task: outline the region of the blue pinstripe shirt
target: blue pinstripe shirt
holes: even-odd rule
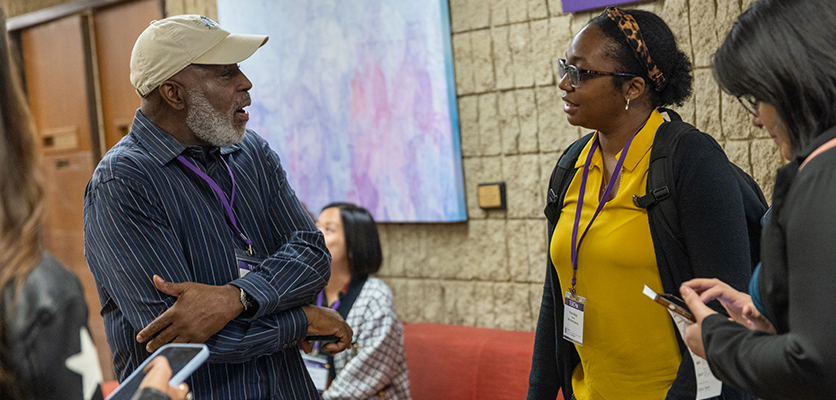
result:
[[[204,154],[201,148],[187,148],[147,119],[138,109],[131,132],[104,156],[87,187],[84,206],[85,256],[96,281],[113,362],[121,382],[150,354],[135,339],[138,332],[177,300],[156,290],[151,278],[155,273],[172,282],[189,281],[212,285],[233,284],[246,290],[259,304],[256,314],[249,318],[239,316],[207,341],[212,356],[187,381],[198,399],[319,399],[305,369],[296,344],[305,334],[308,322],[300,306],[309,303],[326,284],[330,274],[330,257],[321,234],[302,207],[288,183],[278,157],[263,139],[249,129],[241,143]],[[232,182],[220,156],[227,161],[235,178],[234,213],[239,227],[251,238],[255,252],[268,258],[243,278],[239,278],[234,248],[247,246],[232,230],[221,201],[207,183],[175,158],[180,154],[213,178],[229,197]]]

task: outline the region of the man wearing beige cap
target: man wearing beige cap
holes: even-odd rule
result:
[[[168,342],[206,342],[212,355],[187,381],[198,399],[314,399],[319,397],[304,368],[298,349],[308,332],[338,336],[339,341],[325,347],[333,351],[343,351],[351,341],[352,331],[333,310],[307,306],[330,279],[330,256],[319,232],[289,186],[277,155],[257,133],[245,129],[252,84],[237,66],[267,41],[267,36],[230,34],[205,16],[182,15],[153,22],[138,38],[131,56],[131,80],[142,100],[130,133],[103,157],[88,186],[84,205],[85,255],[96,281],[115,369],[122,381],[153,351]]]

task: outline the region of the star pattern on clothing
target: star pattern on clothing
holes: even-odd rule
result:
[[[99,363],[97,352],[90,333],[86,327],[81,327],[79,334],[80,338],[81,351],[67,358],[65,364],[68,369],[82,376],[83,390],[83,398],[86,400],[92,399],[103,380],[102,372]]]

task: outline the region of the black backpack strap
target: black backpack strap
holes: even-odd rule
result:
[[[574,167],[582,150],[594,135],[594,132],[586,135],[576,141],[566,149],[559,159],[551,175],[547,199],[547,204],[544,210],[544,213],[551,224],[555,223],[562,207],[564,196],[569,184],[574,176],[576,169]]]
[[[633,195],[633,201],[636,206],[648,209],[652,207],[658,207],[663,219],[665,228],[672,237],[677,238],[677,244],[681,247],[679,216],[675,201],[661,201],[666,199],[675,197],[676,193],[673,165],[673,157],[680,139],[685,133],[697,129],[682,121],[680,116],[671,110],[661,109],[659,110],[668,114],[670,121],[664,122],[659,128],[655,136],[651,151],[651,156],[647,182],[646,194],[642,196]]]
[[[675,150],[682,133],[692,128],[689,124],[683,123],[681,118],[675,111],[664,108],[659,108],[660,113],[666,113],[670,122],[664,122],[656,133],[651,152],[651,159],[647,190],[644,196],[633,195],[633,203],[638,207],[645,209],[671,196],[673,192],[673,176],[672,163],[666,162]],[[676,210],[672,207],[672,217],[676,216]]]

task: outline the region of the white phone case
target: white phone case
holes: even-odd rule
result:
[[[161,347],[150,356],[138,367],[132,372],[130,376],[121,383],[114,392],[109,395],[106,400],[129,400],[139,388],[139,386],[146,375],[144,371],[145,367],[155,358],[161,355],[166,356],[172,369],[172,377],[168,384],[172,386],[177,386],[187,378],[208,358],[209,352],[208,347],[203,344],[170,343]]]

